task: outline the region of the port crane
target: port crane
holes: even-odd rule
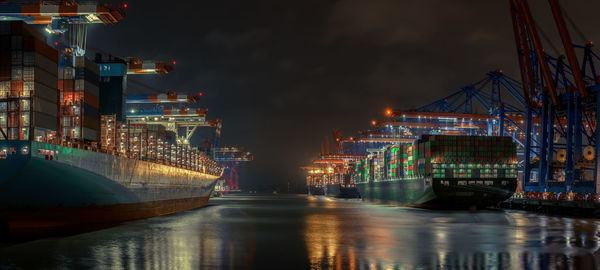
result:
[[[253,161],[253,155],[242,148],[230,146],[222,147],[217,146],[210,149],[214,160],[218,162],[220,165],[224,166],[225,170],[223,176],[222,191],[223,193],[231,191],[235,191],[239,190],[239,172],[240,166],[244,163]]]
[[[166,62],[153,60],[141,60],[135,57],[126,57],[127,64],[127,68],[126,75],[143,74],[160,74],[162,75],[167,74],[173,70],[176,63],[176,61],[173,61],[172,64],[167,64]]]
[[[564,11],[555,0],[548,0],[566,56],[552,57],[544,49],[526,0],[509,0],[515,43],[517,49],[521,81],[510,78],[500,70],[487,73],[484,79],[460,89],[456,92],[439,100],[415,110],[421,113],[452,113],[465,114],[465,118],[471,119],[474,114],[488,114],[488,121],[483,117],[478,129],[473,129],[477,134],[490,135],[511,136],[518,146],[519,170],[522,176],[522,189],[526,192],[555,194],[555,196],[564,196],[572,194],[596,194],[597,173],[600,138],[595,131],[600,120],[599,81],[596,64],[600,59],[593,49],[593,44],[590,40],[584,45],[573,44],[564,19]],[[438,124],[432,115],[423,114],[426,120],[404,120],[390,110],[385,113],[395,123],[414,127],[416,123],[430,122],[426,129],[435,130]],[[582,55],[582,62],[578,60],[578,55]]]
[[[523,181],[523,190],[527,192],[540,193],[548,192],[561,195],[597,193],[596,185],[600,136],[595,131],[600,118],[599,110],[598,79],[596,75],[591,42],[584,46],[573,45],[563,14],[563,10],[557,0],[548,0],[566,56],[552,57],[545,52],[534,20],[526,0],[509,0],[513,29],[526,105],[525,149],[537,149],[535,163],[531,153],[536,151],[525,151]],[[539,134],[532,128],[535,114],[542,120]],[[575,48],[584,49],[584,61],[580,64]],[[533,145],[534,139],[539,140],[539,146]]]
[[[115,24],[125,17],[127,5],[125,4],[117,7],[106,4],[81,4],[73,0],[64,0],[62,1],[43,1],[19,2],[15,3],[7,2],[0,3],[0,20],[9,21],[23,21],[28,24],[45,25],[45,31],[51,34],[63,35],[69,33],[67,38],[70,42],[68,51],[76,56],[80,56],[85,55],[88,24],[101,24],[110,25]],[[57,41],[54,45],[58,45]]]

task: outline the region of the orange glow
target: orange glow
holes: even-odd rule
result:
[[[393,112],[392,109],[388,108],[389,109],[386,109],[385,113],[388,117],[392,116]]]
[[[373,119],[371,123],[373,124],[371,125],[375,125],[378,123],[374,120]]]

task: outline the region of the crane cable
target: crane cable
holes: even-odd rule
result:
[[[575,32],[584,43],[586,43],[590,41],[591,40],[587,38],[583,32],[574,21],[571,16],[570,17],[566,9],[561,5],[560,7],[565,17],[570,25],[575,31]]]

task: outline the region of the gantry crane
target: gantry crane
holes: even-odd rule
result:
[[[523,86],[523,91],[526,102],[526,135],[523,183],[523,189],[528,192],[551,192],[560,194],[585,193],[596,193],[597,172],[600,137],[595,131],[600,120],[599,107],[598,82],[591,56],[591,42],[586,46],[574,46],[567,28],[562,9],[557,0],[548,0],[562,42],[567,62],[562,55],[556,59],[545,52],[533,18],[526,0],[509,0],[513,28]],[[541,120],[540,136],[536,136],[536,131],[531,128],[535,121],[533,115],[537,115]],[[576,47],[585,48],[584,61],[580,64],[575,51]],[[592,72],[593,76],[587,76],[585,72],[588,65]],[[534,152],[539,164],[533,163],[532,152]],[[540,147],[533,145],[537,138]]]
[[[166,62],[153,60],[141,60],[136,57],[126,57],[127,65],[127,70],[126,75],[143,74],[167,74],[173,70],[176,63],[176,61],[173,61],[172,64],[167,64]]]
[[[103,24],[108,25],[115,24],[124,18],[126,14],[125,10],[127,5],[116,7],[105,4],[80,4],[73,0],[64,0],[62,1],[52,1],[10,2],[0,2],[0,20],[7,21],[23,21],[29,24],[38,24],[48,25],[44,30],[51,34],[63,34],[70,32],[66,38],[70,43],[68,47],[70,52],[77,56],[82,56],[85,54],[88,24]]]

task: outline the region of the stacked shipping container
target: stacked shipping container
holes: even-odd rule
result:
[[[68,141],[98,141],[100,129],[99,96],[99,69],[97,64],[83,56],[79,56],[75,57],[66,55],[63,64],[58,70],[58,86],[60,93],[61,116],[62,138]]]
[[[216,162],[206,156],[203,152],[198,149],[187,146],[178,145],[173,141],[171,132],[167,131],[163,125],[132,123],[123,123],[117,120],[117,115],[103,115],[101,118],[101,151],[109,154],[113,154],[130,158],[155,162],[198,171],[209,171],[217,173],[218,167]]]
[[[425,135],[413,143],[388,146],[382,154],[374,155],[360,162],[357,167],[357,180],[361,182],[390,180],[423,176],[438,178],[517,178],[517,171],[516,146],[510,137],[476,136]],[[383,157],[384,161],[383,166],[379,166]]]
[[[22,22],[0,22],[0,125],[6,136],[2,135],[0,139],[19,140],[34,140],[48,142],[55,142],[58,123],[57,119],[58,113],[57,68],[58,54],[56,50],[47,45],[45,37],[30,26]]]
[[[127,74],[126,76],[127,66],[125,60],[110,56],[104,60],[101,54],[97,53],[94,61],[98,64],[100,72],[100,79],[99,86],[102,93],[100,96],[100,115],[108,115],[115,114],[118,121],[125,121],[125,98],[122,96],[125,91]]]

